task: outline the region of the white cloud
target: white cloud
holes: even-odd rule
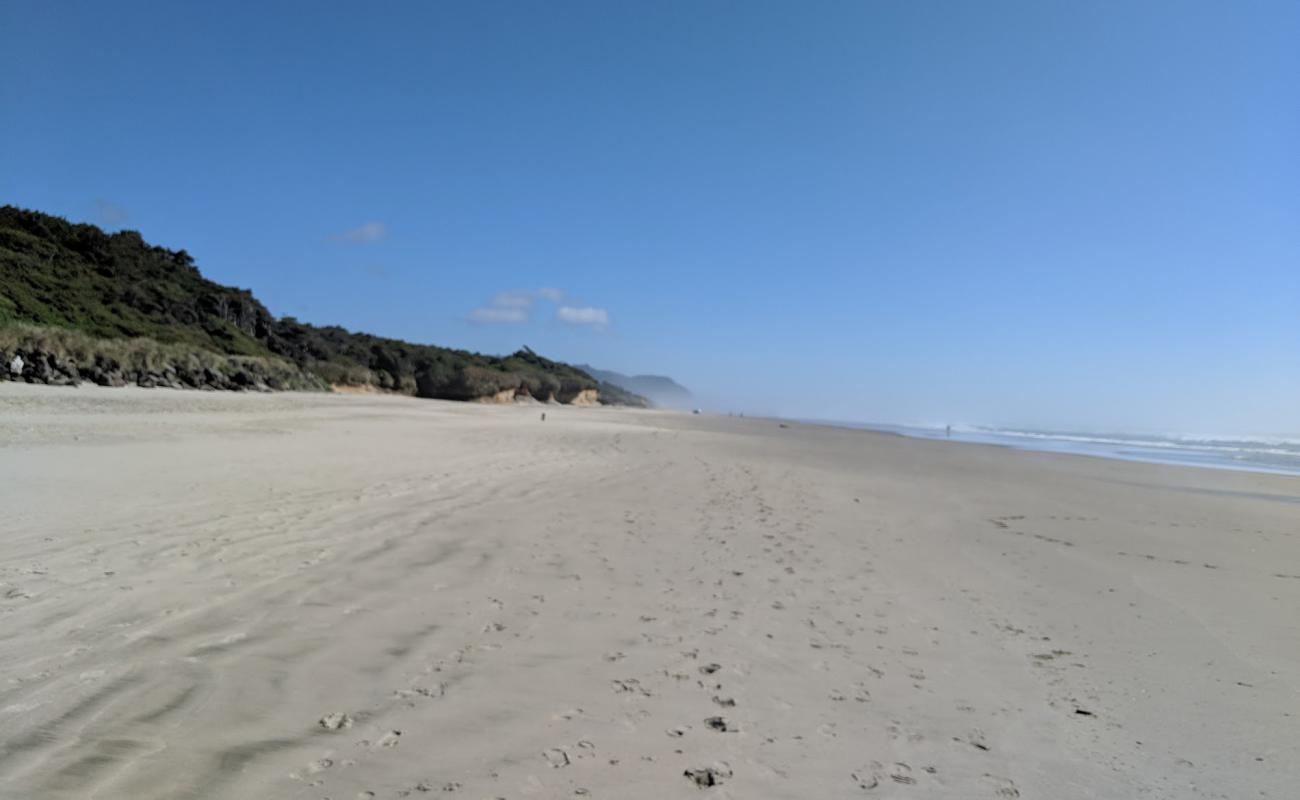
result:
[[[486,305],[471,311],[468,317],[471,321],[490,323],[514,323],[525,322],[530,318],[533,307],[539,299],[557,303],[561,302],[565,296],[565,292],[555,288],[539,288],[511,290],[498,293]]]
[[[593,307],[584,307],[562,306],[557,311],[557,318],[566,323],[578,325],[590,325],[596,327],[602,327],[609,324],[609,316],[606,309]]]
[[[487,305],[472,310],[467,317],[472,321],[483,323],[520,323],[528,321],[537,294],[531,290],[512,290],[499,293],[492,298]]]
[[[528,308],[498,307],[489,306],[475,309],[470,312],[469,319],[474,322],[491,323],[518,323],[528,321]]]
[[[363,224],[334,235],[330,237],[333,241],[348,242],[369,242],[380,241],[388,236],[388,228],[383,222],[367,222]]]
[[[471,311],[468,316],[469,320],[482,323],[523,323],[532,318],[532,313],[539,299],[560,305],[568,294],[558,288],[539,288],[503,291],[497,294],[487,304]],[[568,324],[596,328],[603,328],[609,325],[609,315],[607,309],[588,306],[559,305],[556,311],[556,319]]]

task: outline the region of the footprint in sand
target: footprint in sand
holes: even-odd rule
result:
[[[595,757],[595,745],[591,741],[585,740],[581,740],[575,744],[571,751],[566,751],[566,755],[571,753],[570,758],[575,761]]]
[[[994,795],[1000,798],[1018,798],[1020,794],[1013,781],[1009,779],[988,774],[983,775],[985,781],[992,784],[994,788]]]
[[[916,783],[916,779],[911,775],[912,771],[909,765],[901,762],[895,762],[889,769],[888,775],[892,781],[899,784],[908,785],[912,785]]]
[[[362,740],[359,744],[371,749],[384,748],[395,748],[399,743],[402,732],[398,730],[391,730],[373,742],[366,740]]]
[[[353,724],[353,718],[346,713],[336,712],[324,716],[318,722],[321,728],[331,732],[351,728]]]
[[[705,767],[685,770],[682,774],[701,788],[706,788],[719,785],[734,775],[730,766],[724,762],[716,762],[715,764]]]
[[[871,762],[870,764],[852,772],[850,776],[859,789],[866,790],[871,790],[879,787],[883,766],[878,762]]]
[[[432,699],[443,697],[445,695],[446,685],[442,683],[438,683],[431,687],[416,686],[408,689],[395,690],[393,695],[403,698],[408,698],[417,696]]]
[[[652,696],[652,693],[641,685],[639,680],[634,678],[615,680],[611,682],[615,693],[622,694],[627,694],[636,693],[646,697]]]
[[[561,748],[549,748],[543,752],[543,756],[552,768],[560,768],[568,766],[571,762],[567,752]]]

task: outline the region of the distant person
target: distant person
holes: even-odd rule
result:
[[[542,422],[546,421],[546,413],[542,411],[540,417]]]
[[[947,438],[951,438],[951,433],[952,429],[951,425],[947,425],[946,428],[945,433]]]

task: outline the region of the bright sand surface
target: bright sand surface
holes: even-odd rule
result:
[[[56,798],[606,798],[1296,798],[1300,778],[1300,478],[1107,461],[748,419],[603,409],[502,407],[367,396],[221,394],[0,384],[0,798]]]

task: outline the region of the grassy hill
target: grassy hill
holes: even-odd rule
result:
[[[366,386],[425,397],[465,400],[519,396],[560,402],[589,401],[601,384],[582,370],[541,357],[526,348],[503,358],[306,324],[289,317],[276,319],[248,290],[224,286],[203,278],[188,253],[149,245],[134,230],[112,233],[38,212],[7,206],[0,208],[0,352],[6,369],[14,353],[24,357],[23,378],[45,382],[95,381],[99,383],[226,388],[322,388],[332,385]],[[611,388],[602,401],[642,405],[642,398]]]

